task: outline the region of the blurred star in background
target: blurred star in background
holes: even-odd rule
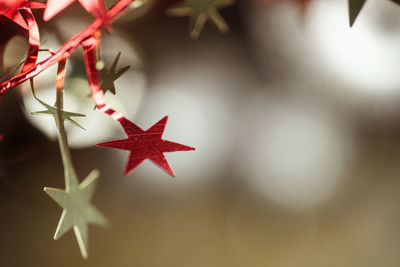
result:
[[[0,178],[0,209],[2,213],[0,240],[0,266],[85,266],[214,267],[231,266],[317,267],[324,266],[347,267],[396,267],[400,265],[400,232],[397,227],[400,222],[400,140],[400,7],[390,1],[367,1],[353,28],[349,29],[347,0],[312,0],[303,15],[296,1],[265,1],[242,0],[219,11],[229,26],[230,32],[222,34],[208,22],[196,42],[187,35],[187,19],[169,18],[165,13],[166,7],[178,1],[161,2],[153,0],[138,17],[130,14],[113,26],[114,34],[104,37],[102,58],[108,67],[120,51],[119,66],[131,66],[124,76],[115,81],[116,94],[106,93],[107,101],[144,129],[165,115],[170,117],[163,138],[194,146],[197,151],[189,154],[165,153],[178,176],[172,179],[145,161],[129,177],[123,177],[122,170],[129,152],[94,147],[95,143],[126,136],[116,123],[93,108],[80,54],[67,65],[67,82],[65,88],[65,109],[86,114],[87,118],[78,120],[87,130],[67,127],[79,176],[83,176],[97,165],[102,172],[94,202],[111,221],[109,230],[90,229],[91,259],[86,262],[81,261],[72,233],[66,234],[63,242],[53,242],[49,227],[60,216],[45,194],[36,193],[46,184],[62,187],[62,179],[53,180],[63,172],[57,149],[55,124],[43,117],[32,117],[29,111],[39,109],[26,85],[21,86],[21,102],[14,91],[4,98],[0,106],[1,133],[5,136],[0,151],[2,174]],[[90,22],[85,10],[76,2],[57,16],[44,34],[46,47],[55,49]],[[15,37],[6,48],[4,65],[9,68],[22,59],[27,45],[22,37]],[[54,68],[35,79],[38,97],[47,103],[54,102],[51,78],[55,76]],[[104,132],[95,128],[100,120],[104,126]],[[8,158],[15,153],[23,154],[22,158]],[[66,22],[70,27],[61,31]]]

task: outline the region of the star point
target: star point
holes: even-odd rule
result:
[[[66,177],[67,184],[65,190],[53,188],[45,187],[44,190],[63,210],[54,237],[55,240],[57,240],[71,229],[73,229],[80,248],[81,253],[84,258],[88,258],[88,225],[89,223],[101,226],[105,226],[108,225],[108,221],[90,202],[95,190],[99,174],[98,170],[94,170],[79,184],[75,173],[69,173]]]
[[[77,0],[48,0],[47,3],[43,18],[44,18],[45,21],[49,21],[51,19],[60,12]],[[98,17],[104,17],[106,11],[105,6],[103,0],[78,0],[83,7],[90,13]]]
[[[121,77],[124,73],[130,69],[130,65],[121,68],[117,70],[117,66],[121,55],[121,52],[119,52],[109,69],[105,66],[100,70],[100,73],[102,77],[103,81],[100,87],[101,90],[103,90],[104,94],[108,91],[115,95],[116,94],[115,85],[115,81]]]
[[[86,117],[86,115],[78,113],[70,112],[66,111],[50,105],[39,99],[36,95],[32,89],[34,96],[34,97],[40,104],[46,108],[46,110],[31,112],[32,115],[49,115],[55,117],[57,116],[58,111],[60,112],[62,120],[65,120],[84,130],[86,130],[85,128],[73,119],[73,117]]]
[[[349,3],[349,13],[350,27],[352,27],[355,22],[355,21],[364,5],[366,0],[349,0],[348,5]]]
[[[217,27],[223,33],[228,31],[229,27],[218,10],[229,6],[233,4],[236,0],[185,0],[183,3],[175,5],[167,9],[167,15],[178,17],[187,16],[191,16],[190,31],[190,37],[193,39],[197,39],[200,35],[203,28],[209,18]]]
[[[195,150],[195,148],[177,143],[161,139],[164,132],[168,118],[168,116],[166,116],[145,131],[143,130],[135,124],[124,118],[120,122],[128,138],[124,139],[110,141],[97,144],[99,146],[121,149],[130,151],[130,154],[128,158],[124,172],[126,176],[144,161],[144,160],[149,159],[156,165],[162,169],[170,175],[174,177],[175,173],[170,165],[164,155],[165,152],[188,151]]]

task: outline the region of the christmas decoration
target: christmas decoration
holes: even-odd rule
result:
[[[7,0],[2,0],[0,3],[0,14],[6,17],[25,29],[28,29],[29,33],[29,49],[22,71],[24,71],[28,69],[35,64],[38,55],[40,43],[39,29],[31,9],[41,9],[45,7],[45,5],[41,3],[28,1],[24,0],[13,1]],[[4,50],[5,43],[8,41],[11,36],[5,40],[4,44],[0,45],[0,50]],[[27,21],[25,21],[20,12],[24,12]]]
[[[57,76],[56,108],[52,107],[37,98],[34,92],[34,88],[33,79],[30,80],[33,94],[38,101],[48,109],[45,111],[36,114],[47,114],[53,116],[58,130],[58,134],[60,149],[63,161],[66,189],[64,190],[49,188],[44,189],[47,194],[51,197],[64,209],[54,237],[56,240],[73,227],[83,258],[87,258],[88,254],[87,250],[88,244],[88,233],[87,224],[92,223],[100,225],[106,225],[107,221],[90,203],[90,199],[93,195],[99,172],[96,170],[92,171],[84,181],[80,185],[73,165],[69,150],[68,142],[64,127],[64,120],[67,118],[77,126],[82,127],[70,118],[72,116],[82,116],[81,114],[71,113],[63,111],[63,91],[65,72],[65,60],[59,61]]]
[[[161,139],[163,132],[164,132],[168,117],[166,116],[146,131],[143,130],[133,123],[124,118],[120,120],[121,125],[128,137],[127,139],[117,140],[96,144],[99,146],[122,149],[131,151],[126,165],[124,173],[127,174],[133,170],[146,159],[149,159],[172,176],[175,176],[175,174],[165,157],[163,153],[165,152],[186,151],[193,150],[195,148]]]
[[[198,38],[208,18],[210,18],[221,32],[227,32],[229,29],[229,27],[218,10],[229,6],[233,4],[235,0],[185,0],[183,3],[175,5],[167,9],[167,14],[170,16],[174,16],[178,17],[185,16],[191,16],[190,29],[190,37],[194,39]]]
[[[56,189],[47,187],[43,190],[63,208],[63,212],[60,219],[54,238],[57,240],[65,233],[71,229],[74,230],[83,258],[88,258],[88,223],[91,223],[103,226],[107,225],[107,221],[103,216],[90,202],[90,200],[94,192],[99,174],[97,170],[92,171],[85,179],[82,183],[79,184],[76,174],[72,168],[66,174],[66,189],[64,190]]]
[[[141,1],[134,5],[130,4],[135,0],[120,0],[106,12],[103,0],[83,0],[79,1],[87,11],[98,17],[89,26],[62,45],[58,51],[40,48],[40,39],[39,28],[30,8],[45,8],[44,18],[47,22],[73,2],[73,0],[58,1],[49,0],[46,5],[37,2],[0,0],[0,13],[25,28],[29,30],[29,50],[20,73],[10,78],[4,78],[0,85],[0,96],[4,95],[7,91],[29,79],[33,96],[46,110],[31,112],[35,115],[49,115],[53,117],[58,131],[58,138],[64,170],[65,190],[45,187],[45,192],[61,206],[63,210],[54,238],[57,239],[70,229],[74,230],[83,257],[88,258],[88,224],[106,225],[107,221],[95,207],[90,203],[99,175],[97,170],[92,171],[80,184],[73,165],[69,149],[68,141],[63,121],[67,121],[83,129],[85,128],[75,121],[73,117],[84,117],[85,115],[63,110],[63,93],[66,61],[79,46],[83,48],[86,70],[93,101],[98,109],[120,123],[128,135],[128,139],[112,141],[103,143],[104,146],[127,149],[132,152],[125,173],[127,174],[136,167],[139,163],[148,158],[172,175],[176,175],[162,153],[167,152],[194,150],[194,148],[167,141],[161,139],[167,119],[166,117],[145,132],[128,120],[120,113],[110,108],[105,102],[104,95],[107,91],[116,94],[114,82],[131,67],[127,66],[117,70],[118,62],[121,54],[119,53],[109,69],[100,60],[100,51],[101,29],[104,28],[110,32],[110,24],[127,8],[134,9],[140,7],[145,1]],[[56,80],[56,101],[53,107],[37,97],[34,86],[34,77],[54,64],[58,64]],[[44,51],[50,54],[48,58],[40,62],[36,62],[39,51]],[[100,85],[99,71],[102,77],[102,82]],[[20,12],[25,12],[22,17]]]
[[[47,21],[51,19],[57,14],[64,9],[74,2],[76,0],[48,0],[47,3],[44,15],[44,20]],[[105,13],[105,8],[103,0],[78,0],[81,5],[89,12],[98,17],[104,17]]]
[[[119,78],[127,71],[130,69],[130,66],[126,66],[122,68],[117,70],[117,67],[119,59],[121,55],[120,51],[109,69],[105,66],[102,67],[100,71],[101,76],[103,81],[100,87],[103,91],[105,95],[107,91],[109,91],[115,95],[116,93],[114,82]]]
[[[367,0],[348,0],[349,12],[349,16],[350,26],[353,26],[354,23],[364,5],[366,1]],[[312,0],[293,0],[293,1],[297,2],[303,14],[305,12],[311,1]],[[278,2],[277,0],[256,0],[259,2],[263,2],[267,3]],[[400,0],[390,0],[393,2],[400,4]]]
[[[59,112],[61,115],[62,120],[66,120],[78,127],[82,128],[84,130],[85,128],[74,120],[73,121],[72,117],[85,117],[85,115],[83,114],[76,113],[72,112],[68,112],[58,108],[59,107],[53,107],[39,99],[36,95],[34,89],[33,84],[32,87],[32,93],[34,97],[40,104],[46,108],[46,110],[33,112],[30,114],[37,115],[49,115],[55,117]]]
[[[44,4],[37,2],[30,1],[24,0],[2,0],[0,3],[0,15],[4,16],[26,29],[28,29],[28,26],[26,22],[20,12],[21,11],[27,11],[31,14],[30,9],[44,8],[45,6]],[[31,19],[27,18],[28,22]]]
[[[133,31],[121,38],[111,27],[120,16],[145,4],[147,0],[111,0],[109,10],[101,0],[0,0],[0,66],[0,96],[4,97],[13,88],[19,89],[11,97],[23,97],[23,112],[50,122],[49,126],[57,135],[63,171],[59,170],[58,161],[34,153],[54,152],[50,140],[28,133],[18,116],[20,105],[5,106],[2,118],[13,127],[0,130],[2,163],[10,161],[9,152],[19,157],[13,141],[27,161],[16,167],[15,191],[2,192],[3,200],[2,239],[4,243],[1,266],[27,266],[83,265],[75,260],[89,258],[93,226],[107,227],[112,217],[117,227],[97,240],[101,244],[90,266],[149,266],[232,265],[225,255],[233,255],[233,266],[254,266],[307,266],[331,260],[326,252],[345,253],[344,257],[332,256],[332,261],[351,258],[352,249],[364,257],[341,265],[354,266],[366,262],[381,262],[382,251],[395,253],[395,249],[377,249],[377,243],[386,243],[388,234],[384,220],[364,220],[366,215],[381,217],[395,209],[397,198],[380,198],[384,187],[366,193],[365,189],[372,188],[373,174],[382,174],[382,169],[397,170],[385,160],[372,165],[378,154],[397,147],[383,138],[397,139],[398,124],[384,115],[376,124],[391,124],[380,131],[371,131],[371,116],[353,116],[350,95],[342,94],[336,88],[366,87],[373,84],[371,96],[384,104],[384,108],[398,115],[398,110],[386,108],[388,103],[380,94],[385,89],[398,88],[395,76],[396,68],[386,68],[377,57],[396,57],[389,35],[397,30],[391,11],[371,19],[380,21],[378,27],[362,27],[355,33],[339,27],[346,27],[348,10],[352,27],[365,4],[366,0],[356,0],[323,6],[316,2],[301,30],[299,20],[286,18],[303,15],[312,0],[265,0],[241,1],[230,17],[238,28],[233,35],[195,43],[176,38],[166,22],[166,17],[147,18],[128,25],[129,20],[145,14],[149,10],[159,8],[174,17],[189,17],[190,37],[197,40],[209,19],[223,33],[229,28],[221,9],[234,5],[235,0],[151,0],[149,6],[119,24],[121,32]],[[194,166],[184,162],[185,179],[173,180],[165,174],[175,177],[174,166],[166,153],[195,150],[187,141],[165,137],[167,121],[178,117],[182,128],[178,136],[186,135],[204,147]],[[358,187],[373,203],[353,214],[349,208],[359,208],[360,199],[353,201],[355,190],[336,191],[343,183],[338,178],[354,176],[358,166],[377,165],[375,172],[362,171],[360,177],[367,180],[367,186]],[[124,175],[137,171],[138,177],[124,181],[111,176],[114,167],[110,159],[96,154],[113,152],[103,147],[126,154]],[[101,173],[96,167],[87,169],[92,164],[102,165],[102,172],[109,174],[103,197],[104,208],[93,201]],[[148,97],[139,113],[142,119],[156,116],[151,127],[144,127],[132,119],[142,97]],[[147,159],[163,170],[153,175],[164,175],[165,180],[152,179],[153,174],[137,170]],[[86,136],[91,149],[73,152],[77,157],[72,159],[71,142],[77,137]],[[324,208],[332,206],[338,211],[343,206],[342,216],[321,218],[315,203]],[[354,144],[368,144],[374,157],[346,156],[354,152]],[[102,117],[127,135],[120,139],[104,136],[115,131],[103,121],[92,120],[91,114]],[[336,233],[333,225],[338,222],[345,239],[336,237],[321,241],[321,231]],[[150,70],[148,77],[129,71],[131,66],[141,70],[133,59],[146,58],[143,70]],[[321,65],[343,70],[349,76],[335,77]],[[258,9],[262,3],[289,3],[281,8]],[[9,172],[1,163],[0,182],[1,186]],[[66,233],[71,235],[77,258],[70,251]],[[378,68],[390,78],[374,81]],[[151,78],[149,90],[133,90],[137,84],[147,86],[147,78]],[[135,43],[146,43],[129,56],[127,52]],[[361,230],[350,232],[344,223],[346,216],[351,225]],[[27,39],[28,46],[18,38],[7,44],[17,34]],[[282,256],[281,263],[270,256],[278,251]],[[10,264],[5,257],[17,262],[22,258],[27,264]],[[366,81],[360,84],[352,84],[353,76]],[[206,249],[192,249],[191,244],[202,244]],[[316,89],[328,84],[324,96]],[[350,243],[350,249],[335,248],[345,243]],[[47,201],[50,207],[40,212],[43,202]],[[396,264],[397,256],[383,262]],[[165,109],[180,116],[165,116]],[[45,99],[49,90],[56,100]],[[221,175],[215,183],[203,182]],[[358,227],[361,221],[369,221],[367,227]],[[391,213],[388,221],[395,225],[395,217]],[[97,130],[98,135],[87,132],[84,128]],[[292,246],[303,250],[288,253]],[[369,98],[362,98],[361,102],[369,105]],[[52,75],[52,67],[57,67],[57,75]],[[14,223],[15,233],[7,228]],[[368,110],[357,106],[360,113]],[[178,252],[172,256],[168,248]],[[336,123],[339,116],[345,123]],[[280,205],[288,206],[281,213]],[[394,202],[390,211],[385,207]],[[39,106],[32,109],[27,103]],[[271,255],[264,256],[270,247]],[[389,8],[383,0],[382,8]],[[58,245],[50,249],[48,243]],[[364,244],[368,238],[373,244]],[[190,256],[182,261],[183,254]],[[384,49],[380,54],[376,47]],[[179,233],[171,231],[175,227]]]
[[[5,92],[26,81],[27,80],[36,76],[49,67],[55,64],[61,60],[70,56],[78,47],[82,45],[83,41],[86,40],[96,33],[98,30],[105,26],[107,21],[111,21],[127,8],[131,2],[135,0],[120,0],[105,14],[104,18],[99,18],[95,19],[93,23],[78,34],[65,43],[61,48],[50,57],[38,63],[26,70],[24,70],[19,74],[15,76],[10,79],[0,83],[0,96],[2,96]]]

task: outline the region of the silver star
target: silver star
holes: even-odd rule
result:
[[[236,0],[185,0],[184,3],[175,5],[167,9],[167,14],[171,16],[181,17],[182,16],[191,16],[190,33],[191,38],[196,39],[199,37],[202,30],[208,18],[210,18],[221,32],[227,32],[229,29],[229,27],[221,15],[218,10],[229,6],[233,4]]]
[[[100,171],[94,170],[87,176],[83,182],[79,184],[78,180],[74,171],[69,171],[66,175],[66,190],[45,187],[44,190],[47,194],[63,208],[62,214],[54,236],[55,241],[72,228],[73,229],[80,248],[81,253],[84,258],[88,258],[88,224],[92,223],[97,225],[104,226],[108,224],[106,219],[90,202],[97,183],[97,179]]]

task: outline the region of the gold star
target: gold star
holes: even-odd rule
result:
[[[74,120],[73,121],[72,117],[87,117],[83,114],[65,111],[52,106],[39,99],[36,95],[34,90],[33,81],[31,81],[31,89],[34,97],[40,104],[46,108],[46,110],[33,112],[30,114],[37,115],[50,115],[56,118],[59,109],[62,121],[66,120],[79,127],[84,130],[86,129]]]
[[[103,61],[98,61],[98,66],[96,65],[97,70],[99,71],[102,78],[102,82],[99,89],[103,90],[103,91],[105,95],[107,91],[110,91],[114,96],[116,93],[116,91],[114,82],[119,78],[127,71],[131,68],[130,67],[129,65],[117,70],[116,71],[121,52],[119,52],[117,56],[114,60],[112,64],[110,69],[106,68]],[[92,94],[91,93],[87,95],[88,99],[92,97]],[[96,104],[93,109],[97,109]]]
[[[117,56],[113,62],[110,69],[104,66],[103,67],[100,71],[103,81],[101,85],[100,89],[103,90],[104,94],[108,91],[115,95],[116,93],[114,82],[119,78],[127,71],[129,70],[130,66],[126,66],[118,70],[117,69],[118,62],[121,54],[121,52],[119,52]]]
[[[208,18],[210,18],[216,25],[218,29],[222,32],[227,32],[229,29],[229,27],[221,15],[218,10],[229,6],[233,4],[236,0],[185,0],[185,3],[179,4],[167,9],[167,15],[179,17],[184,16],[191,16],[190,33],[191,38],[196,39],[199,37],[202,30]]]
[[[81,253],[84,258],[88,258],[88,223],[92,223],[98,225],[103,226],[107,225],[107,221],[103,215],[90,203],[91,198],[95,190],[95,188],[99,174],[97,170],[92,171],[80,185],[74,170],[68,170],[66,174],[66,190],[45,187],[44,190],[49,196],[63,208],[62,214],[54,236],[55,241],[56,240],[72,228],[73,229],[80,248]]]

